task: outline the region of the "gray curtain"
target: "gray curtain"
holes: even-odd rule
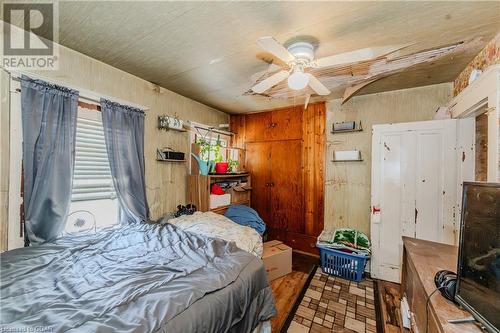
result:
[[[106,144],[111,171],[115,187],[120,204],[120,217],[121,223],[133,223],[149,221],[149,210],[146,197],[145,184],[144,139],[144,112],[139,109],[123,105],[103,99],[101,99],[101,108]]]
[[[78,91],[22,76],[21,81],[21,97],[23,140],[24,194],[25,229],[26,243],[39,243],[52,240],[61,234],[64,228],[71,197],[72,182],[75,151],[75,143]]]

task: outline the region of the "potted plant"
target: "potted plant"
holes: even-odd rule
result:
[[[234,160],[230,158],[228,160],[228,171],[229,173],[233,173],[237,171],[237,167],[239,166],[239,162],[236,160]]]
[[[215,165],[215,170],[217,174],[224,174],[228,172],[229,163],[227,162],[216,162]]]
[[[197,159],[198,163],[201,163],[198,160],[205,161],[210,169],[209,172],[223,173],[227,173],[228,168],[229,166],[228,162],[223,162],[223,157],[221,151],[221,145],[220,140],[217,140],[215,144],[209,143],[211,142],[203,138],[199,138],[196,143],[199,145],[200,149],[199,155]]]

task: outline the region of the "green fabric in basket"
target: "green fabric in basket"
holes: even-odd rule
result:
[[[371,251],[370,252],[371,245],[370,241],[366,234],[351,228],[341,228],[333,231],[324,230],[318,238],[317,245],[320,246],[337,249],[349,249],[357,253],[361,254],[365,254],[369,255]]]

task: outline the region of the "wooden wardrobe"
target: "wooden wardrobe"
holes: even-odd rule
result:
[[[280,240],[297,250],[316,254],[316,238],[323,229],[324,207],[325,136],[326,111],[324,102],[309,105],[305,111],[303,105],[249,114],[231,116],[231,130],[236,133],[233,139],[233,146],[246,149],[245,168],[252,175],[252,206],[267,224],[268,232],[268,240]]]

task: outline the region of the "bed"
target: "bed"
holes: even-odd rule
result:
[[[246,226],[242,226],[233,222],[224,216],[213,212],[196,212],[192,215],[184,215],[180,217],[169,219],[164,219],[159,223],[170,223],[185,231],[213,238],[219,238],[229,242],[233,242],[240,248],[260,258],[262,257],[263,249],[263,243],[262,238],[257,231],[250,227]]]
[[[96,234],[61,238],[51,243],[11,251],[1,254],[1,297],[2,301],[0,330],[26,329],[55,332],[226,332],[249,332],[269,329],[268,321],[276,314],[273,297],[260,257],[262,242],[251,231],[216,216],[198,215],[153,224],[130,225]]]

